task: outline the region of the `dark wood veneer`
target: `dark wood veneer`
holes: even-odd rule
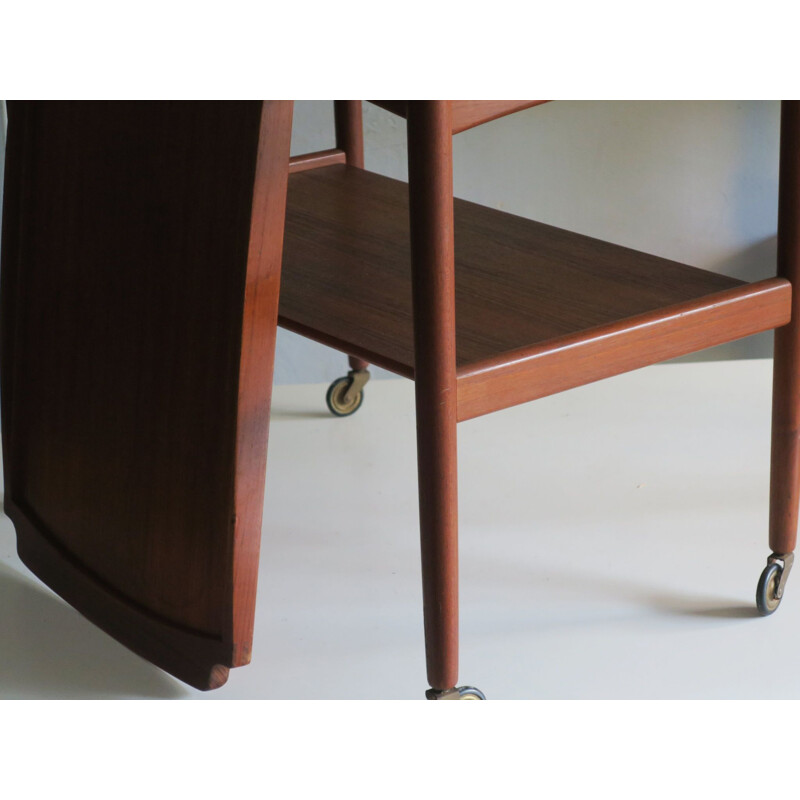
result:
[[[17,529],[19,553],[27,565],[80,611],[133,649],[194,686],[211,689],[224,681],[228,668],[249,661],[261,510],[291,117],[291,102],[28,102],[10,103],[2,275],[2,399],[6,508]]]
[[[792,322],[776,331],[774,349],[773,394],[769,539],[770,549],[781,554],[794,552],[797,540],[800,497],[800,288],[795,287],[791,305]],[[783,101],[781,113],[779,206],[778,215],[778,246],[777,261],[778,275],[796,285],[800,280],[800,101]]]

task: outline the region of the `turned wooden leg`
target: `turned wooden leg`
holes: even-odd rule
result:
[[[778,274],[793,283],[792,322],[775,330],[771,474],[770,519],[769,543],[773,553],[790,554],[795,548],[797,535],[800,480],[800,102],[784,101],[782,105],[778,239]]]
[[[363,128],[362,115],[362,100],[335,100],[334,105],[335,128],[336,134],[336,146],[345,152],[348,165],[363,168],[364,162]],[[367,370],[369,366],[368,362],[354,356],[349,356],[349,366],[351,370],[359,372]]]
[[[439,101],[415,101],[409,103],[408,124],[409,178],[415,359],[418,466],[424,616],[428,682],[433,689],[446,690],[455,687],[458,671],[458,577],[455,318],[452,175],[452,142],[449,104]]]
[[[362,106],[362,100],[335,100],[334,105],[336,147],[344,151],[346,155],[346,163],[351,166],[364,168],[364,156]],[[360,358],[351,355],[348,360],[350,371],[362,373],[368,369],[369,363]]]
[[[778,225],[778,275],[791,281],[793,288],[791,322],[775,330],[770,502],[769,544],[772,551],[757,586],[756,599],[758,610],[764,617],[775,612],[780,604],[793,562],[797,537],[798,517],[798,501],[800,497],[800,282],[800,134],[800,103],[796,101],[783,101],[781,116],[780,175]]]
[[[335,100],[334,105],[336,147],[344,151],[346,155],[346,163],[351,166],[364,168],[363,123],[362,118],[362,100]]]

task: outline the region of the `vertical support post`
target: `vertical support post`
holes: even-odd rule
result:
[[[791,281],[793,287],[791,323],[775,330],[774,362],[769,544],[774,553],[787,554],[793,552],[796,546],[800,492],[800,101],[783,101],[781,111],[780,170],[778,226],[778,275]]]
[[[364,168],[364,155],[362,109],[362,100],[334,100],[334,110],[336,147],[344,151],[346,155],[346,163],[351,166]],[[349,356],[349,366],[351,370],[358,371],[367,370],[369,363],[354,356]]]
[[[458,673],[458,573],[456,352],[451,107],[448,101],[410,101],[408,111],[409,194],[415,358],[415,376],[420,524],[425,634],[428,682],[433,689],[444,690],[455,687]]]
[[[336,142],[336,147],[344,151],[346,155],[347,165],[364,168],[363,128],[362,117],[362,100],[334,100],[334,111]]]

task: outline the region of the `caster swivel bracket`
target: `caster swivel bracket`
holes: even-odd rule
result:
[[[429,689],[426,692],[426,699],[431,700],[486,700],[485,696],[479,689],[469,686],[462,686],[445,690]]]
[[[790,572],[793,565],[794,553],[783,554],[773,553],[767,558],[767,565],[777,564],[781,567],[781,571],[779,581],[775,591],[775,596],[778,600],[782,598],[783,592]]]
[[[350,370],[347,376],[350,381],[348,388],[343,398],[344,403],[348,404],[354,401],[356,397],[362,390],[370,378],[370,372],[366,369],[361,370]]]

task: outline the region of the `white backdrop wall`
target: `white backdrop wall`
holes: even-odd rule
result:
[[[525,111],[455,136],[454,188],[457,196],[675,260],[751,281],[775,274],[779,103],[775,102],[658,101],[596,102],[561,101]],[[340,354],[285,331],[279,331],[274,380],[281,384],[329,381],[345,372],[347,360]],[[364,104],[366,168],[397,178],[406,178],[405,121],[369,104]],[[333,147],[333,118],[331,101],[297,101],[291,149],[293,154]],[[771,355],[771,334],[764,334],[697,354],[690,358],[751,358]]]

